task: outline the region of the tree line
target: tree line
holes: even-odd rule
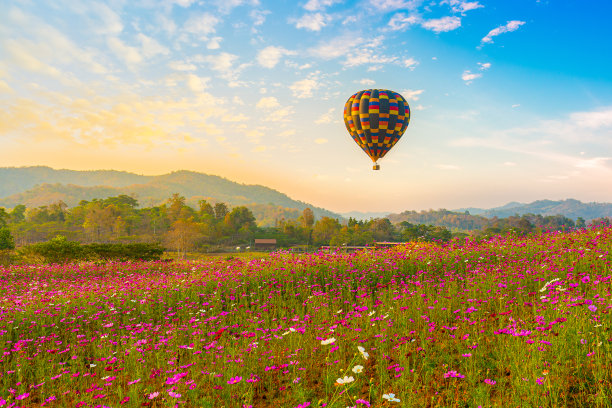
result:
[[[317,220],[309,207],[292,219],[278,218],[272,227],[258,226],[251,210],[244,206],[229,207],[226,203],[200,200],[197,209],[187,205],[183,196],[174,193],[163,205],[140,208],[137,200],[127,194],[103,199],[83,200],[71,209],[62,201],[46,206],[28,208],[24,205],[18,205],[9,210],[0,207],[0,251],[49,241],[58,235],[82,244],[116,244],[149,243],[159,245],[183,255],[190,251],[222,251],[239,246],[250,246],[255,238],[275,238],[279,247],[288,247],[292,245],[321,246],[361,246],[383,241],[445,241],[470,235],[477,238],[495,234],[512,233],[522,235],[548,230],[565,230],[586,227],[585,221],[579,217],[576,222],[562,215],[544,216],[531,214],[489,219],[481,217],[469,219],[466,214],[442,210],[417,213],[427,222],[416,223],[405,220],[395,223],[388,218],[376,218],[365,221],[349,218],[348,222],[325,216]],[[461,220],[467,220],[474,225],[471,232],[456,228]],[[603,218],[592,223],[610,223],[609,219]],[[405,215],[416,215],[406,211]]]

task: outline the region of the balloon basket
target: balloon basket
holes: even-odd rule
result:
[[[373,170],[380,170],[380,165],[376,163],[373,165]]]

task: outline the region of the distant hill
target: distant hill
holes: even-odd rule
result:
[[[592,219],[612,216],[612,203],[599,203],[595,202],[585,203],[575,199],[567,199],[558,201],[548,200],[539,200],[528,204],[513,202],[507,204],[503,206],[489,209],[473,208],[458,209],[452,211],[459,212],[464,212],[467,210],[472,215],[478,215],[490,218],[494,217],[503,218],[514,215],[535,214],[539,214],[544,216],[551,215],[563,215],[574,220],[581,217],[587,221]]]
[[[224,202],[232,206],[244,205],[254,209],[254,215],[260,220],[267,215],[274,214],[288,218],[308,207],[312,209],[317,218],[324,216],[342,219],[339,214],[293,199],[284,194],[265,186],[240,184],[221,177],[188,171],[179,171],[157,176],[145,176],[126,172],[110,170],[82,171],[53,169],[49,167],[37,166],[36,167],[0,168],[0,207],[11,208],[19,204],[24,204],[28,207],[36,207],[53,203],[62,200],[69,206],[75,206],[82,200],[90,200],[96,198],[104,198],[125,194],[136,198],[141,206],[149,206],[163,204],[174,192],[184,196],[188,205],[197,208],[199,200],[204,199],[214,202]]]

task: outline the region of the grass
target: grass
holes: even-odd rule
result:
[[[67,265],[23,265],[0,269],[0,340],[4,346],[0,362],[0,406],[52,407],[309,407],[491,407],[495,406],[612,407],[611,265],[612,228],[571,232],[544,234],[527,238],[495,237],[488,241],[441,246],[425,244],[357,254],[274,254],[260,258],[212,258],[174,263],[130,263]]]

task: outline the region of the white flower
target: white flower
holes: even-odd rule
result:
[[[360,365],[355,365],[357,366],[353,367],[352,371],[355,373],[360,373],[362,372],[364,367]]]
[[[323,340],[321,341],[321,345],[327,345],[332,344],[337,340],[333,337],[325,340]]]
[[[385,399],[386,399],[391,402],[400,402],[400,399],[396,398],[394,393],[391,393],[387,394],[383,394],[382,398]]]
[[[364,347],[358,346],[358,349],[364,359],[367,360],[369,356],[369,353],[365,351]]]
[[[345,384],[350,383],[354,381],[354,379],[351,375],[350,377],[346,376],[343,378],[339,378],[335,381],[340,384]]]

